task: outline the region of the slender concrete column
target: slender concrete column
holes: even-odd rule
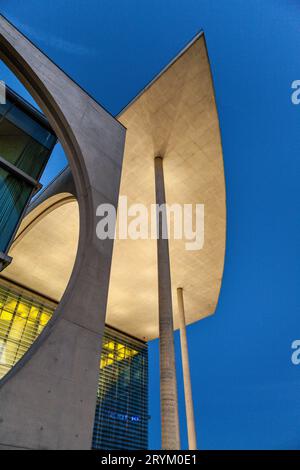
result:
[[[166,450],[180,450],[179,420],[178,415],[178,404],[175,359],[174,336],[171,281],[168,237],[162,235],[167,233],[167,229],[166,210],[164,205],[158,212],[158,230],[157,251],[158,273],[159,315],[160,353],[160,388],[161,410],[162,434],[162,448]],[[156,202],[160,206],[165,204],[165,193],[163,167],[163,162],[161,157],[155,157],[155,164]]]
[[[194,411],[192,393],[190,372],[189,363],[188,346],[187,341],[186,328],[185,315],[183,293],[183,289],[178,287],[177,291],[178,307],[178,314],[180,329],[180,335],[181,347],[182,361],[184,385],[187,425],[188,435],[189,450],[197,450],[196,436],[194,415]]]

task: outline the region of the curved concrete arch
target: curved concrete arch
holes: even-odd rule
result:
[[[42,203],[33,209],[28,214],[23,220],[12,244],[11,249],[12,250],[16,247],[29,230],[31,230],[41,219],[45,217],[56,209],[72,201],[77,201],[76,197],[69,193],[61,193],[56,195],[52,196],[47,200],[42,202]]]
[[[29,351],[15,367],[0,383],[0,448],[57,449],[89,449],[91,445],[98,376],[99,348],[104,326],[113,244],[111,240],[99,241],[96,236],[96,207],[105,201],[117,206],[125,138],[125,128],[112,117],[2,16],[0,16],[0,57],[23,83],[43,110],[56,133],[68,157],[74,180],[80,215],[80,233],[77,257],[71,278],[56,314]]]
[[[50,211],[71,200],[77,200],[76,189],[70,168],[66,167],[53,181],[53,182],[37,195],[37,196],[31,203],[28,208],[26,215],[22,221],[12,245],[12,249],[20,241],[24,234],[32,224],[38,221],[42,215],[47,215]]]
[[[77,198],[76,190],[70,167],[66,167],[52,182],[41,191],[37,195],[34,199],[30,204],[27,211],[27,216],[31,212],[38,206],[39,206],[45,201],[46,201],[54,195],[58,195],[62,193],[68,193],[72,195]]]
[[[74,196],[63,193],[60,197],[54,196],[50,198],[51,204],[42,203],[39,211],[34,210],[34,216],[27,224],[27,220],[31,213],[24,219],[24,227],[13,243],[10,253],[14,261],[5,271],[4,276],[6,280],[35,292],[49,299],[58,304],[63,296],[71,276],[78,249],[79,229],[79,210],[77,201]]]

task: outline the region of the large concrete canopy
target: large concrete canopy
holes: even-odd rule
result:
[[[214,313],[220,289],[224,263],[226,220],[225,188],[221,142],[212,81],[204,37],[200,36],[194,41],[119,115],[119,120],[127,129],[125,152],[121,181],[120,195],[127,196],[128,204],[141,203],[148,207],[155,202],[154,157],[161,154],[164,158],[167,203],[192,204],[203,203],[205,207],[205,234],[203,250],[187,251],[185,247],[186,240],[170,240],[171,273],[174,305],[176,305],[176,287],[182,287],[185,292],[186,319],[189,324]],[[52,204],[47,203],[47,210],[36,208],[23,223],[11,252],[13,263],[5,272],[6,277],[58,301],[62,297],[71,274],[77,250],[79,225],[79,214],[77,204],[70,195],[61,195],[59,204],[55,198]],[[111,325],[138,338],[149,340],[158,337],[157,260],[155,240],[117,240],[114,246],[106,322]],[[175,315],[175,329],[179,326]]]

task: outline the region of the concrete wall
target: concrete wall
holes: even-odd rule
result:
[[[73,176],[80,213],[80,236],[77,259],[69,284],[53,319],[33,346],[12,371],[0,383],[0,448],[25,449],[89,449],[91,445],[100,356],[100,346],[105,319],[113,242],[98,240],[95,233],[96,219],[96,207],[101,203],[108,202],[117,205],[124,147],[125,129],[7,21],[4,17],[0,15],[0,57],[11,69],[29,90],[48,118],[67,154]]]

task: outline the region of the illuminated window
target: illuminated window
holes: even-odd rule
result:
[[[130,450],[147,449],[148,441],[148,353],[146,344],[106,326],[103,342],[100,366],[100,371],[93,439],[93,448],[108,450]]]
[[[0,379],[4,376],[21,358],[30,347],[37,337],[41,332],[51,317],[56,304],[50,304],[23,294],[3,284],[0,288]]]

